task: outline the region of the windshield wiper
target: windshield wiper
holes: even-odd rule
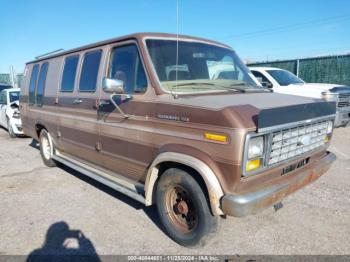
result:
[[[189,83],[176,84],[176,83],[172,85],[175,86],[179,87],[184,86],[199,85],[215,86],[214,85],[213,83],[205,82],[187,82]]]
[[[187,82],[189,83],[175,84],[171,86],[176,87],[193,86],[208,86],[222,89],[223,90],[233,91],[237,92],[237,91],[241,92],[245,92],[245,89],[237,88],[233,88],[234,86],[238,86],[246,84],[244,82],[240,83],[236,83],[228,85],[221,85],[216,83],[204,82]]]

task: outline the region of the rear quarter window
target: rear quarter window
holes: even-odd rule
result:
[[[38,106],[42,106],[43,104],[43,97],[45,88],[46,80],[47,73],[49,64],[50,63],[46,62],[42,64],[41,67],[38,80],[36,96],[36,105]]]
[[[33,67],[30,80],[29,90],[29,94],[28,101],[29,105],[33,105],[35,102],[35,92],[36,86],[39,70],[39,64],[35,64]]]
[[[79,91],[84,92],[94,92],[96,89],[97,80],[99,68],[102,52],[102,50],[99,50],[95,51],[89,52],[85,54],[81,72],[79,84]]]

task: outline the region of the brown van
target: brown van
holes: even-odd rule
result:
[[[274,93],[259,86],[250,72],[230,47],[220,43],[199,38],[166,34],[144,33],[112,39],[44,57],[27,63],[20,104],[24,133],[40,141],[40,151],[45,164],[51,168],[59,162],[74,169],[149,206],[156,203],[160,218],[168,235],[181,245],[190,246],[202,244],[217,230],[220,217],[231,216],[242,217],[278,203],[286,196],[312,182],[325,173],[335,159],[335,155],[327,151],[332,134],[335,115],[335,104],[313,99]]]

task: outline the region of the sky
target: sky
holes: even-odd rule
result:
[[[178,0],[179,8],[179,25],[178,29],[180,34],[197,36],[219,41],[232,46],[243,60],[260,61],[282,59],[289,59],[324,55],[350,53],[350,0],[249,0]],[[177,33],[177,0],[171,0],[19,0],[0,0],[0,73],[6,73],[12,65],[17,73],[23,72],[25,63],[37,56],[58,49],[69,49],[103,40],[136,32],[154,32]]]

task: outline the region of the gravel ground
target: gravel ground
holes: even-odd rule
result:
[[[67,168],[46,168],[42,162],[36,144],[29,138],[10,139],[4,129],[0,130],[0,255],[27,255],[33,252],[39,253],[44,250],[52,253],[73,252],[77,254],[92,254],[96,252],[99,255],[124,254],[227,254],[253,255],[264,254],[284,255],[299,254],[350,254],[350,128],[339,128],[335,132],[331,148],[338,158],[327,174],[314,183],[284,200],[284,208],[276,212],[271,208],[256,215],[243,218],[229,218],[223,221],[221,231],[208,246],[202,249],[187,249],[178,245],[168,238],[161,228],[154,207],[146,208],[129,198],[122,195]]]

